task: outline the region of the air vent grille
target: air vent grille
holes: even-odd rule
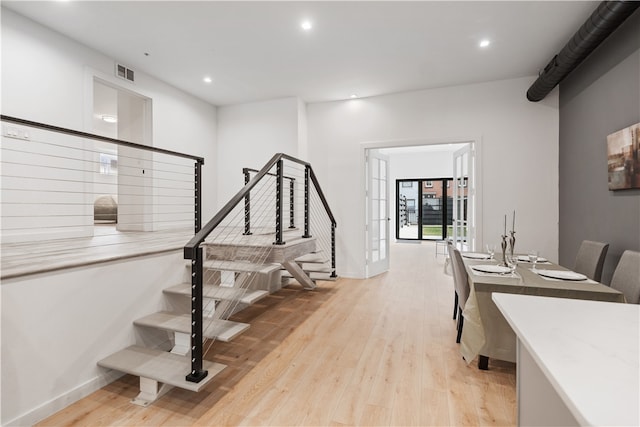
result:
[[[134,73],[134,71],[120,64],[116,64],[116,73],[115,73],[117,77],[134,82],[135,78]]]

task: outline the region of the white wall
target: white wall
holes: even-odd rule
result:
[[[300,118],[298,114],[302,111],[297,98],[285,98],[276,100],[220,107],[218,109],[218,183],[219,207],[223,206],[227,201],[241,189],[244,184],[242,169],[246,167],[259,170],[277,153],[281,152],[292,156],[297,157],[299,148],[299,120],[304,126],[304,119]]]
[[[216,201],[216,111],[215,107],[141,72],[136,72],[136,82],[132,83],[114,77],[115,60],[48,29],[9,10],[2,8],[2,114],[73,129],[91,132],[92,124],[91,114],[93,99],[92,81],[94,76],[152,99],[153,135],[153,146],[182,152],[206,158],[203,172],[204,216],[211,216],[215,213]]]
[[[397,179],[428,178],[435,178],[452,177],[453,173],[453,155],[451,151],[418,151],[409,153],[389,153],[390,169],[390,178],[395,181]]]
[[[162,292],[162,288],[183,282],[188,276],[181,250],[166,254],[134,258],[127,262],[109,263],[30,276],[24,278],[3,280],[2,289],[2,425],[29,425],[96,390],[113,379],[113,375],[96,365],[97,361],[140,340],[132,323],[137,318],[169,307]]]
[[[442,141],[479,139],[481,148],[482,174],[479,178],[483,189],[482,231],[485,239],[497,241],[502,231],[503,214],[518,210],[517,248],[537,247],[546,258],[557,259],[558,241],[558,116],[557,90],[540,103],[526,101],[525,92],[536,77],[500,81],[412,92],[338,102],[311,104],[307,106],[310,157],[318,174],[337,219],[338,273],[344,276],[363,277],[365,270],[364,189],[364,174],[361,144],[366,142],[425,139]]]

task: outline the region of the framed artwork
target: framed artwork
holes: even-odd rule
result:
[[[640,123],[637,123],[607,136],[608,176],[608,182],[609,190],[640,189]]]

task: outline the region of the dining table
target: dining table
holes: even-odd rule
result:
[[[491,258],[488,254],[469,252],[461,252],[470,285],[470,293],[463,310],[464,326],[462,331],[460,351],[464,359],[469,364],[478,356],[478,368],[488,369],[488,359],[497,359],[510,362],[516,362],[517,337],[492,299],[492,293],[505,293],[612,302],[624,303],[625,299],[622,293],[610,287],[587,278],[544,258],[535,265],[527,261],[526,256],[520,256],[515,272],[501,266],[503,260]],[[539,316],[544,317],[546,313],[540,312]]]

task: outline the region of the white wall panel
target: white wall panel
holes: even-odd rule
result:
[[[230,106],[218,107],[218,180],[219,205],[222,206],[244,186],[243,168],[261,169],[276,153],[281,152],[297,157],[299,146],[298,122],[299,118],[299,100],[295,98],[286,98],[275,100]]]

